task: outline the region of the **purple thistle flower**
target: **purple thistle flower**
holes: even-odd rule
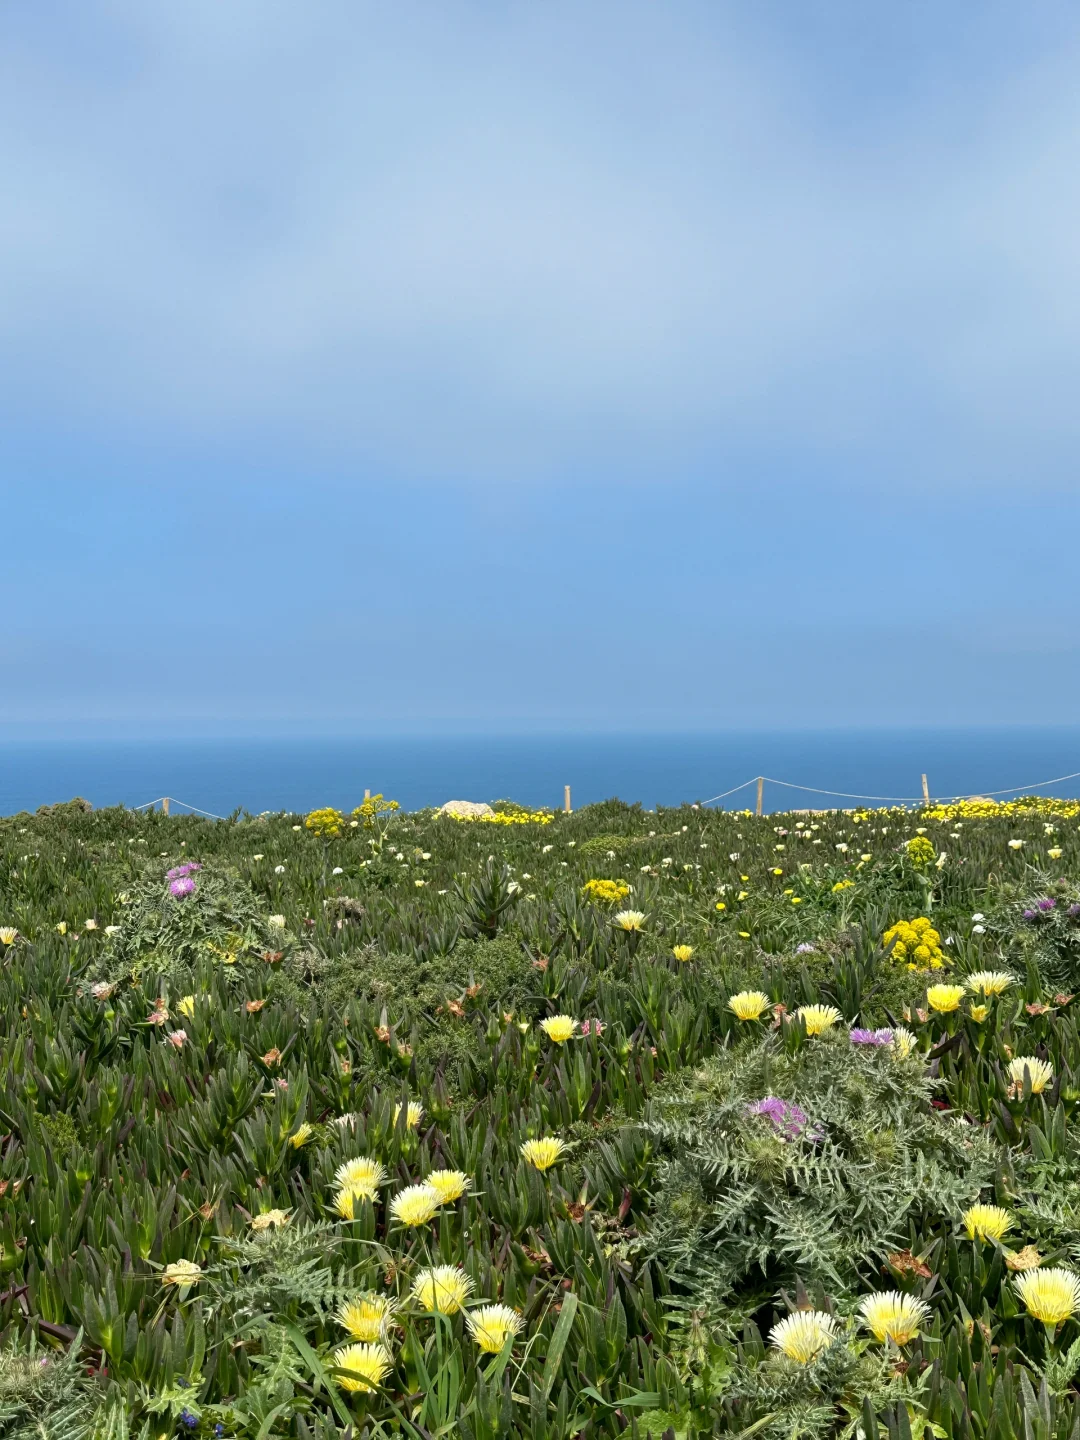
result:
[[[816,948],[815,944],[810,942],[801,942],[796,948],[795,954],[815,953]]]
[[[170,893],[176,898],[182,898],[192,893],[195,889],[195,881],[188,876],[183,876],[172,881],[169,886]]]
[[[1023,919],[1028,920],[1035,920],[1037,911],[1030,909],[1025,909],[1023,912]]]
[[[1075,903],[1068,906],[1067,914],[1071,919],[1080,916],[1080,903]]]
[[[854,1027],[849,1032],[850,1041],[854,1044],[878,1047],[892,1044],[894,1038],[892,1030],[888,1028],[871,1029]]]
[[[166,879],[170,881],[179,878],[183,878],[188,876],[194,872],[201,870],[203,866],[198,862],[187,862],[179,866],[173,868],[166,872]]]
[[[770,1096],[748,1105],[746,1113],[765,1116],[786,1139],[808,1138],[814,1144],[822,1138],[822,1133],[818,1127],[809,1128],[809,1118],[799,1105],[776,1097]]]
[[[1040,911],[1047,912],[1055,909],[1055,899],[1047,897],[1038,901],[1038,908]]]

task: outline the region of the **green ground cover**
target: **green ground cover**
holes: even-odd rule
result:
[[[224,1435],[259,1440],[404,1435],[419,1439],[641,1435],[1066,1440],[1080,1436],[1076,1378],[1080,1371],[1080,1034],[1080,804],[1030,801],[927,809],[767,816],[599,804],[567,817],[501,806],[495,822],[385,809],[211,820],[66,806],[0,821],[0,1435],[75,1440]]]

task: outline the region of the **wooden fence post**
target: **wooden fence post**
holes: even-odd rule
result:
[[[764,777],[760,776],[757,779],[757,789],[756,814],[759,818],[763,813],[763,795]]]
[[[165,817],[169,817],[169,810],[170,802],[169,797],[164,797],[161,802],[162,806],[162,812]]]
[[[569,814],[571,813],[571,789],[570,785],[564,785],[564,813]]]
[[[925,805],[929,805],[930,801],[927,774],[923,773],[921,777],[922,783],[923,800]]]
[[[364,795],[365,802],[366,801],[370,800],[371,793],[370,788],[365,788]]]

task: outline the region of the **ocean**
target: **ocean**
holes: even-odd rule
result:
[[[351,810],[370,788],[412,810],[456,799],[487,800],[510,798],[531,806],[561,807],[568,783],[574,808],[615,796],[645,807],[707,801],[763,773],[765,809],[820,808],[853,803],[806,787],[882,800],[918,798],[924,771],[933,797],[1037,788],[1045,794],[1080,794],[1080,778],[1048,786],[1046,780],[1080,771],[1080,727],[661,734],[363,738],[0,742],[0,814],[11,814],[80,795],[97,807],[118,804],[138,806],[163,797],[223,817],[235,811],[306,811],[325,804]],[[754,805],[756,787],[752,784],[715,803],[734,808]]]

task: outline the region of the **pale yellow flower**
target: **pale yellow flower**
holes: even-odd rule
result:
[[[878,1292],[866,1297],[859,1306],[864,1323],[878,1341],[890,1340],[898,1346],[906,1345],[918,1335],[921,1326],[930,1315],[930,1306],[910,1295],[898,1291]]]
[[[470,1177],[460,1170],[437,1170],[429,1173],[424,1180],[424,1184],[434,1189],[442,1205],[453,1203],[467,1193]]]
[[[740,1021],[751,1021],[759,1019],[770,1007],[770,1001],[768,995],[760,991],[742,991],[731,996],[727,1003],[727,1008],[734,1013]]]
[[[377,1342],[384,1338],[393,1310],[392,1302],[385,1296],[369,1293],[341,1305],[336,1315],[338,1322],[355,1339],[367,1342]]]
[[[680,963],[685,963],[689,961],[694,952],[694,947],[689,945],[681,944],[674,947],[672,951],[673,957]]]
[[[1045,1269],[1033,1269],[1018,1276],[1014,1284],[1029,1314],[1051,1328],[1061,1324],[1080,1309],[1080,1276],[1064,1267],[1053,1267]]]
[[[965,992],[963,986],[942,983],[930,986],[927,991],[927,1002],[931,1009],[939,1013],[951,1013],[958,1009]]]
[[[1014,978],[1010,973],[1002,971],[979,971],[971,974],[966,978],[966,985],[969,990],[984,997],[997,996],[1001,994],[1015,982]]]
[[[273,1228],[280,1228],[288,1223],[291,1212],[279,1209],[272,1209],[253,1216],[250,1221],[251,1229],[257,1233],[261,1233]]]
[[[314,1128],[309,1122],[302,1122],[297,1129],[289,1138],[289,1142],[292,1147],[298,1149],[308,1143],[314,1134]]]
[[[15,927],[5,926],[0,928],[0,943],[6,947],[12,945],[18,936],[18,932]]]
[[[575,1034],[577,1023],[572,1017],[564,1014],[559,1014],[540,1020],[540,1027],[554,1044],[563,1044]]]
[[[1042,1093],[1054,1078],[1053,1066],[1042,1060],[1034,1057],[1026,1056],[1014,1058],[1008,1065],[1008,1076],[1019,1092],[1023,1090],[1025,1082],[1025,1072],[1030,1076],[1031,1092],[1037,1094]]]
[[[814,1036],[819,1035],[834,1025],[841,1018],[839,1010],[834,1007],[820,1004],[799,1007],[796,1013],[804,1021],[808,1036]]]
[[[904,1058],[909,1056],[917,1049],[917,1037],[907,1028],[897,1025],[893,1030],[893,1048],[896,1054]]]
[[[417,1275],[412,1287],[413,1298],[429,1313],[437,1312],[450,1315],[459,1312],[464,1306],[472,1290],[472,1281],[458,1265],[443,1265],[420,1271]]]
[[[536,1139],[529,1139],[521,1145],[520,1152],[524,1160],[538,1170],[545,1171],[557,1163],[566,1149],[566,1143],[561,1139],[554,1136]]]
[[[837,1321],[827,1313],[811,1310],[794,1312],[774,1326],[769,1335],[769,1342],[789,1358],[803,1365],[810,1363],[831,1344],[838,1330]]]
[[[377,1161],[365,1156],[358,1156],[341,1164],[335,1173],[335,1182],[338,1187],[373,1200],[380,1186],[386,1182],[386,1169]]]
[[[179,1013],[190,1019],[194,1017],[195,1011],[195,996],[190,994],[183,997],[179,1002],[177,1006]]]
[[[202,1276],[202,1269],[197,1263],[184,1259],[166,1265],[161,1277],[161,1284],[168,1286],[175,1285],[181,1287],[187,1287],[198,1283]]]
[[[390,1203],[390,1212],[393,1219],[402,1225],[415,1228],[425,1225],[433,1219],[439,1209],[440,1203],[438,1192],[428,1184],[414,1184],[408,1186],[393,1197]]]
[[[984,1022],[988,1017],[990,1013],[989,1006],[985,1004],[971,1005],[969,1012],[971,1019],[979,1023]]]
[[[964,1214],[962,1218],[969,1237],[974,1240],[1000,1240],[1013,1225],[1013,1217],[1009,1211],[996,1205],[977,1203],[969,1208]]]
[[[466,1323],[471,1335],[483,1352],[499,1355],[508,1337],[519,1334],[523,1325],[522,1317],[514,1310],[505,1304],[490,1304],[474,1309],[466,1313]]]
[[[68,929],[68,925],[66,921],[61,921],[56,924],[55,929],[58,934],[62,936],[66,935]]]
[[[647,916],[642,912],[635,910],[624,910],[616,913],[613,918],[613,925],[627,932],[638,932],[642,930]]]
[[[406,1129],[417,1129],[424,1112],[423,1107],[418,1101],[408,1101],[406,1115]],[[395,1105],[393,1116],[393,1122],[396,1126],[402,1108],[400,1103]]]
[[[337,1376],[338,1382],[344,1390],[354,1392],[372,1392],[380,1385],[392,1365],[392,1358],[384,1345],[357,1343],[336,1349],[333,1353],[334,1364],[341,1373]]]

